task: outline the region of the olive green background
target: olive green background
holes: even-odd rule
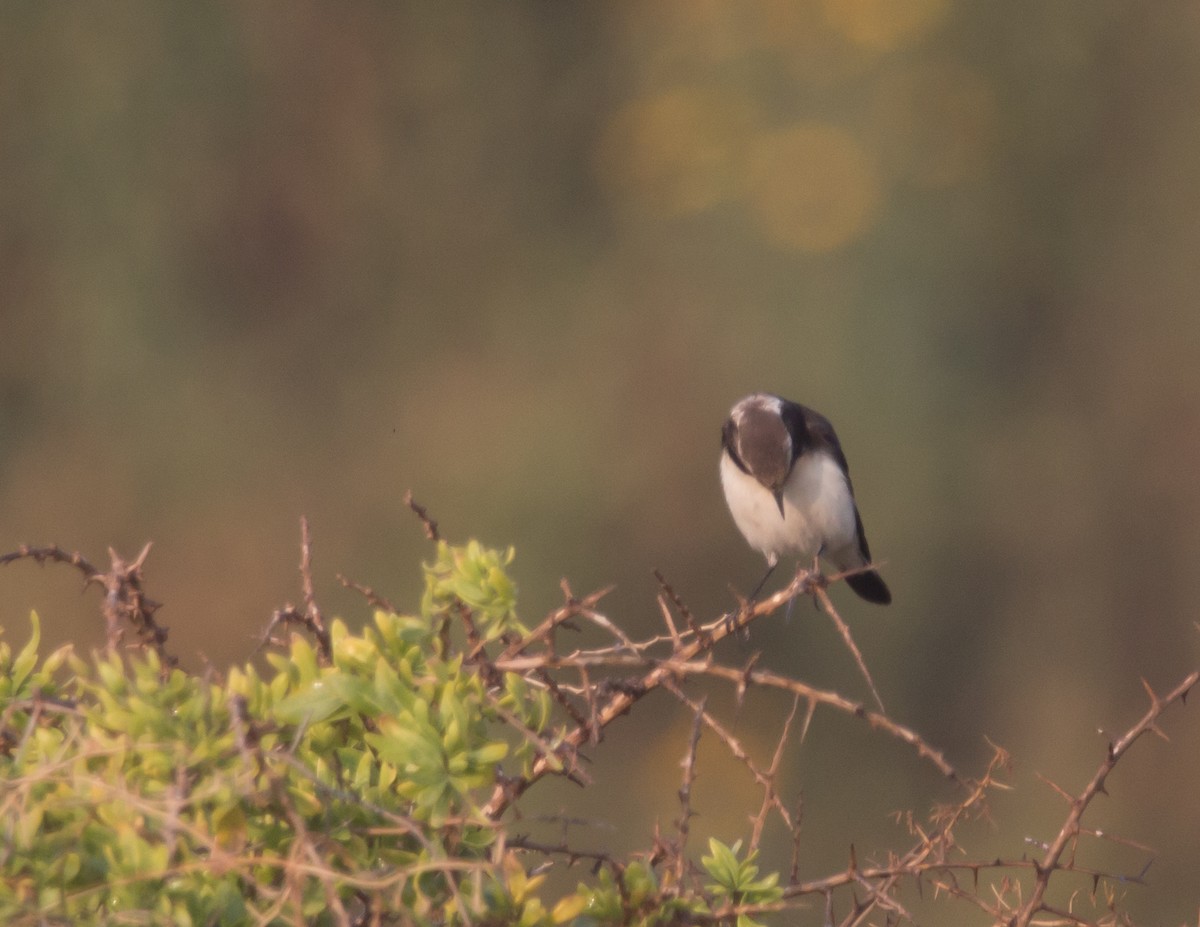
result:
[[[714,617],[757,581],[763,564],[733,529],[717,484],[718,429],[732,402],[752,390],[772,390],[820,409],[839,427],[873,549],[896,598],[886,610],[833,590],[895,717],[922,732],[968,774],[981,772],[993,739],[1016,755],[1015,784],[969,854],[1018,856],[1055,834],[1066,806],[1034,773],[1076,791],[1145,704],[1140,678],[1163,690],[1199,663],[1200,531],[1200,8],[1193,3],[794,0],[674,3],[348,4],[5,4],[0,11],[0,552],[53,540],[102,564],[109,544],[128,556],[153,539],[147,584],[189,669],[247,660],[272,609],[298,597],[299,515],[312,520],[318,593],[327,611],[361,624],[367,610],[335,582],[339,571],[415,609],[428,545],[401,497],[410,487],[452,539],[516,546],[523,615],[532,622],[559,601],[561,576],[579,593],[616,582],[605,612],[634,635],[659,630],[653,567],[661,568],[699,616]],[[789,749],[786,789],[805,794],[805,875],[909,841],[886,814],[955,795],[908,750],[844,718],[818,712],[807,741]],[[1160,855],[1128,904],[1148,924],[1194,923],[1200,903],[1200,720],[1193,705],[1164,719],[1171,744],[1151,738],[1121,765],[1085,822],[1152,845]],[[670,827],[689,720],[663,694],[594,749],[596,788],[547,785],[539,807],[592,818],[572,839],[620,851],[649,845],[655,818]],[[762,664],[862,698],[866,690],[826,618],[801,603],[721,652],[736,664],[762,649]],[[50,641],[101,642],[97,600],[68,569],[17,564],[0,573],[0,625],[19,642],[36,607]],[[736,840],[759,805],[755,785],[711,738],[702,741],[694,833]],[[787,704],[760,696],[724,716],[767,763]],[[1146,854],[1090,841],[1083,862],[1137,873]],[[786,865],[786,839],[774,834],[769,865]]]

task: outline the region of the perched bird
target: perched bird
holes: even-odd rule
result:
[[[766,557],[769,569],[754,592],[756,596],[783,554],[809,559],[824,557],[841,571],[870,565],[871,556],[855,500],[846,459],[830,421],[816,411],[774,395],[756,392],[735,404],[722,430],[721,481],[732,517],[748,543]],[[876,570],[872,569],[846,577],[847,584],[863,599],[878,604],[890,604],[892,594]]]

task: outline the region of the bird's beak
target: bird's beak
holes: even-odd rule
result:
[[[783,500],[783,493],[782,489],[776,489],[773,494],[779,510],[782,519],[785,517]]]

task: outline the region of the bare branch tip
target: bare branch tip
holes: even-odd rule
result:
[[[427,538],[435,543],[441,540],[437,522],[429,516],[427,509],[416,502],[411,489],[405,491],[403,501],[417,516],[422,523]]]

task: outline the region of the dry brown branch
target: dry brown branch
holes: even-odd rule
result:
[[[306,516],[301,516],[301,532],[302,538],[300,570],[302,585],[302,591],[305,604],[305,612],[314,627],[320,635],[320,641],[328,647],[328,637],[322,613],[317,603],[312,575],[312,562],[311,539],[309,526]]]
[[[371,606],[393,614],[398,614],[397,610],[387,598],[377,593],[370,587],[350,580],[339,572],[335,577],[343,587],[359,593]]]
[[[540,758],[544,758],[553,764],[557,764],[566,778],[582,787],[591,783],[591,776],[579,765],[579,753],[573,750],[566,754],[567,762],[563,758],[564,751],[556,750],[510,711],[502,706],[497,698],[489,691],[485,691],[485,695],[493,711],[510,727],[518,732],[534,749]]]
[[[656,599],[669,634],[672,644],[677,648],[681,645],[681,641],[678,630],[671,615],[666,599],[663,594],[659,594]]]
[[[567,581],[563,579],[560,584],[564,595],[564,604],[550,613],[540,624],[520,640],[508,646],[503,653],[505,657],[514,657],[522,653],[534,644],[540,642],[544,643],[548,650],[553,651],[554,632],[574,617],[585,611],[593,609],[602,598],[611,592],[614,587],[609,586],[589,594],[582,599],[577,599],[573,594]]]
[[[280,645],[284,643],[274,637],[275,630],[280,626],[296,625],[308,632],[316,644],[318,658],[322,665],[330,665],[332,661],[332,642],[322,614],[316,600],[312,575],[311,540],[307,517],[301,516],[301,559],[300,566],[302,593],[305,603],[303,613],[290,603],[274,611],[270,621],[262,634],[259,649],[269,644]]]
[[[748,676],[740,670],[714,664],[693,662],[681,664],[672,662],[668,664],[675,672],[686,675],[701,674],[727,679],[732,682],[747,678],[751,684],[786,691],[806,699],[812,704],[826,705],[841,712],[864,720],[873,728],[883,731],[915,748],[919,755],[933,763],[944,776],[956,782],[960,778],[953,766],[946,760],[943,753],[930,745],[915,731],[894,721],[884,714],[866,709],[861,703],[850,700],[833,691],[819,689],[789,677],[766,670],[752,670]]]
[[[15,552],[0,556],[0,567],[21,559],[31,559],[42,565],[49,561],[73,566],[85,576],[85,586],[98,585],[105,591],[101,609],[106,623],[107,643],[110,648],[116,648],[124,638],[126,625],[131,626],[137,639],[136,646],[154,651],[159,658],[164,677],[178,664],[178,660],[165,648],[169,630],[155,621],[155,614],[162,605],[146,596],[143,589],[143,569],[153,544],[148,542],[133,561],[126,561],[111,547],[108,551],[111,565],[108,571],[99,570],[79,553],[67,553],[55,545],[37,548],[22,544]]]
[[[795,595],[810,588],[812,576],[802,571],[788,586],[771,596],[702,627],[693,624],[693,631],[673,653],[669,665],[663,661],[653,666],[639,678],[625,681],[612,692],[597,710],[595,722],[588,731],[578,726],[567,735],[564,742],[569,748],[576,748],[623,714],[650,691],[660,687],[680,662],[685,662],[711,650],[722,638],[738,631],[760,616],[773,612]],[[535,782],[552,770],[542,757],[534,765],[529,775],[498,784],[485,808],[486,815],[495,820]],[[572,656],[555,658],[549,663],[546,658],[517,657],[509,660],[496,660],[493,665],[498,669],[509,669],[519,672],[530,669],[549,669],[553,667],[587,665],[587,659],[578,653]],[[618,655],[609,650],[592,654],[599,660],[592,665],[612,665],[620,660]],[[647,649],[648,645],[634,646],[635,651]],[[634,660],[643,659],[632,654],[626,654]],[[677,600],[672,590],[668,595]],[[623,641],[622,648],[631,649]]]
[[[687,870],[686,847],[690,830],[692,789],[696,776],[696,765],[706,699],[701,699],[696,706],[686,753],[681,765],[683,770],[682,780],[678,793],[680,804],[680,815],[676,827],[677,835],[673,861],[675,886],[683,885]]]
[[[887,713],[876,686],[859,649],[852,636],[848,626],[834,607],[829,597],[824,584],[814,584],[812,591],[822,608],[831,619],[855,661],[881,713]],[[851,575],[858,570],[838,574],[836,578]]]
[[[690,631],[698,636],[702,636],[703,632],[696,618],[680,596],[668,582],[659,570],[655,569],[653,573],[659,583],[662,590],[670,599],[683,618]],[[678,639],[674,626],[668,615],[668,624],[673,638]]]
[[[767,771],[762,770],[754,761],[738,738],[719,721],[704,709],[703,701],[697,701],[690,698],[670,679],[663,682],[664,687],[683,703],[688,706],[721,741],[735,758],[745,766],[756,783],[763,789],[765,806],[776,810],[790,831],[793,825],[790,813],[780,800],[774,788],[773,776]],[[751,849],[756,848],[757,844],[752,842]]]
[[[1106,833],[1084,829],[1078,822],[1090,801],[1103,792],[1108,773],[1141,735],[1157,728],[1157,719],[1168,705],[1182,700],[1200,678],[1198,671],[1191,674],[1164,697],[1150,691],[1151,707],[1126,733],[1111,743],[1106,757],[1084,790],[1070,801],[1070,811],[1056,839],[1046,847],[1042,859],[1002,858],[986,861],[951,860],[950,853],[959,851],[955,829],[966,819],[987,817],[986,797],[993,789],[1007,787],[994,776],[1010,762],[1006,753],[998,748],[984,777],[971,784],[970,793],[956,806],[935,810],[930,819],[933,829],[924,829],[909,817],[910,827],[918,840],[910,851],[884,865],[861,867],[853,855],[847,869],[819,878],[789,885],[784,892],[785,901],[808,895],[824,896],[828,923],[851,927],[862,923],[874,907],[886,911],[890,919],[913,920],[895,898],[895,890],[902,881],[928,879],[936,892],[965,900],[986,913],[995,923],[1018,927],[1058,924],[1115,924],[1116,885],[1144,884],[1147,865],[1137,874],[1119,874],[1077,865],[1065,856],[1082,834],[1111,839]],[[1110,912],[1096,922],[1075,911],[1076,891],[1068,908],[1046,902],[1045,893],[1054,872],[1070,873],[1091,880],[1093,897]],[[833,892],[853,887],[867,891],[866,897],[853,897],[849,913],[838,922],[834,917]],[[761,914],[782,909],[778,903],[715,913]],[[1000,879],[989,886],[990,897],[980,894],[980,875],[991,871]],[[1024,873],[1033,874],[1032,886],[1028,891],[1016,875]],[[1144,845],[1118,838],[1118,842],[1144,849]],[[970,876],[970,886],[961,885],[958,876]]]
[[[76,567],[84,576],[86,586],[100,571],[87,560],[78,552],[69,553],[54,545],[43,547],[33,547],[22,543],[17,551],[0,556],[0,567],[21,559],[31,559],[43,566],[47,561],[66,564]]]
[[[791,729],[799,708],[801,697],[797,694],[793,699],[792,707],[785,721],[770,765],[765,774],[767,782],[759,812],[753,820],[753,827],[749,847],[751,851],[758,848],[770,808],[778,804],[782,807],[782,801],[776,789],[776,783]],[[781,817],[788,825],[793,838],[794,850],[798,850],[799,834],[799,820],[785,809],[781,809]]]
[[[1142,735],[1152,731],[1161,733],[1156,723],[1164,710],[1176,701],[1184,702],[1188,693],[1200,679],[1200,671],[1195,671],[1186,677],[1166,695],[1161,697],[1143,680],[1150,702],[1149,708],[1137,722],[1117,739],[1109,743],[1106,755],[1091,779],[1081,792],[1071,800],[1069,813],[1057,835],[1047,848],[1041,859],[1035,863],[1036,876],[1032,890],[1012,921],[1014,927],[1028,927],[1035,915],[1048,909],[1044,900],[1051,876],[1062,867],[1061,861],[1064,853],[1077,839],[1081,832],[1080,820],[1097,794],[1106,793],[1106,779],[1121,758]]]
[[[645,676],[628,684],[620,704],[624,710],[653,687],[660,687],[667,677],[706,676],[726,680],[736,685],[746,683],[796,694],[812,704],[824,705],[847,715],[857,718],[913,747],[919,755],[931,762],[949,779],[959,781],[959,775],[940,751],[932,747],[912,729],[835,692],[821,689],[772,671],[752,669],[748,671],[718,664],[709,659],[696,660],[667,657],[657,660],[644,656],[634,656],[608,649],[597,651],[578,651],[548,660],[540,655],[496,660],[492,666],[501,671],[526,672],[534,669],[587,668],[650,668]],[[603,728],[622,713],[610,702],[598,710],[596,724]],[[722,621],[709,626],[717,640],[729,633]],[[734,630],[741,626],[734,623]]]
[[[460,659],[485,687],[485,712],[531,758],[526,775],[509,778],[499,768],[485,811],[496,834],[490,861],[430,863],[379,876],[346,876],[329,863],[330,840],[300,813],[277,764],[300,765],[286,749],[265,752],[244,703],[230,702],[235,747],[245,760],[246,775],[266,784],[295,837],[284,859],[243,859],[208,836],[184,830],[186,804],[199,799],[180,784],[157,800],[142,799],[145,814],[162,822],[170,841],[197,840],[220,865],[279,867],[280,879],[257,886],[246,876],[246,891],[267,906],[269,917],[300,922],[304,880],[319,880],[332,918],[342,924],[370,922],[350,913],[342,887],[359,890],[358,904],[370,908],[370,892],[401,884],[424,872],[441,872],[465,924],[470,903],[459,894],[473,885],[478,904],[487,867],[512,863],[514,850],[542,854],[533,871],[586,859],[620,876],[626,864],[606,853],[574,847],[565,829],[558,844],[512,835],[499,819],[544,775],[561,775],[583,786],[582,747],[600,742],[607,727],[655,690],[665,690],[689,712],[691,723],[678,791],[679,815],[673,837],[655,832],[653,846],[639,857],[659,867],[660,900],[673,900],[692,892],[711,903],[706,911],[692,910],[678,923],[720,924],[822,904],[828,927],[912,924],[919,914],[902,890],[961,900],[1006,927],[1124,924],[1117,904],[1123,886],[1144,883],[1147,869],[1126,876],[1077,864],[1081,838],[1103,839],[1150,854],[1147,845],[1082,825],[1082,817],[1130,746],[1147,732],[1162,736],[1161,714],[1200,681],[1200,671],[1189,675],[1162,697],[1146,684],[1150,706],[1133,726],[1109,743],[1106,755],[1087,785],[1077,794],[1041,777],[1067,804],[1066,818],[1052,841],[1035,843],[1038,859],[1011,855],[985,860],[971,858],[960,844],[965,824],[988,821],[990,794],[1004,787],[1009,755],[998,747],[981,779],[962,779],[943,754],[913,730],[888,716],[864,659],[826,591],[828,579],[814,570],[799,570],[787,587],[758,602],[740,601],[736,611],[703,624],[659,572],[658,603],[666,633],[637,640],[596,609],[608,588],[578,598],[563,580],[563,602],[529,632],[486,640],[480,615],[463,602],[445,617],[442,654]],[[960,787],[954,800],[921,817],[909,812],[896,815],[911,835],[908,849],[860,858],[852,844],[844,869],[803,880],[799,874],[803,802],[784,797],[779,783],[789,741],[803,740],[818,706],[861,721],[904,744]],[[748,771],[761,790],[761,801],[750,819],[749,853],[761,847],[767,826],[784,829],[792,841],[791,877],[781,896],[755,905],[736,895],[713,895],[686,853],[693,822],[700,739],[705,730]],[[716,645],[806,593],[831,617],[879,708],[760,667],[757,653],[737,667],[717,661]],[[143,596],[141,582],[149,545],[129,564],[112,551],[109,572],[56,547],[23,548],[0,558],[0,566],[21,559],[69,564],[106,591],[103,607],[112,647],[128,624],[169,668],[175,661],[164,653],[165,632],[152,620],[157,605]],[[729,686],[738,707],[750,688],[790,693],[792,702],[768,761],[753,755],[731,726],[708,709],[708,696],[689,691],[696,681]],[[264,640],[281,624],[297,624],[315,639],[319,660],[331,662],[331,639],[315,595],[309,525],[303,518],[300,566],[303,606],[276,610]],[[505,673],[516,673],[554,699],[556,726],[532,728],[528,719],[505,707],[497,690]],[[558,631],[587,621],[607,633],[605,646],[561,652]],[[31,715],[7,744],[19,750],[46,714],[74,709],[42,699],[13,702]],[[370,831],[408,836],[430,850],[421,824],[391,813],[391,826]],[[406,502],[423,522],[428,537],[438,540],[437,524],[407,494]],[[1058,899],[1048,897],[1056,872],[1089,882],[1091,890],[1054,883]],[[362,801],[338,791],[305,769],[319,795]],[[377,607],[395,610],[372,590],[338,578]],[[462,622],[462,635],[449,635],[449,621]],[[444,823],[451,831],[466,825],[465,817]],[[0,722],[4,730],[16,708],[9,706]],[[624,903],[630,901],[620,878],[615,879]]]
[[[428,514],[426,509],[415,501],[411,490],[406,490],[403,501],[417,516],[421,521],[428,539],[436,543],[440,540],[438,525]]]
[[[552,844],[536,841],[524,835],[517,835],[507,840],[506,845],[509,849],[521,849],[539,853],[547,856],[558,855],[566,857],[568,866],[573,865],[580,860],[585,859],[598,863],[603,863],[616,866],[617,862],[611,854],[601,851],[582,849],[568,845],[565,840],[556,844]]]

